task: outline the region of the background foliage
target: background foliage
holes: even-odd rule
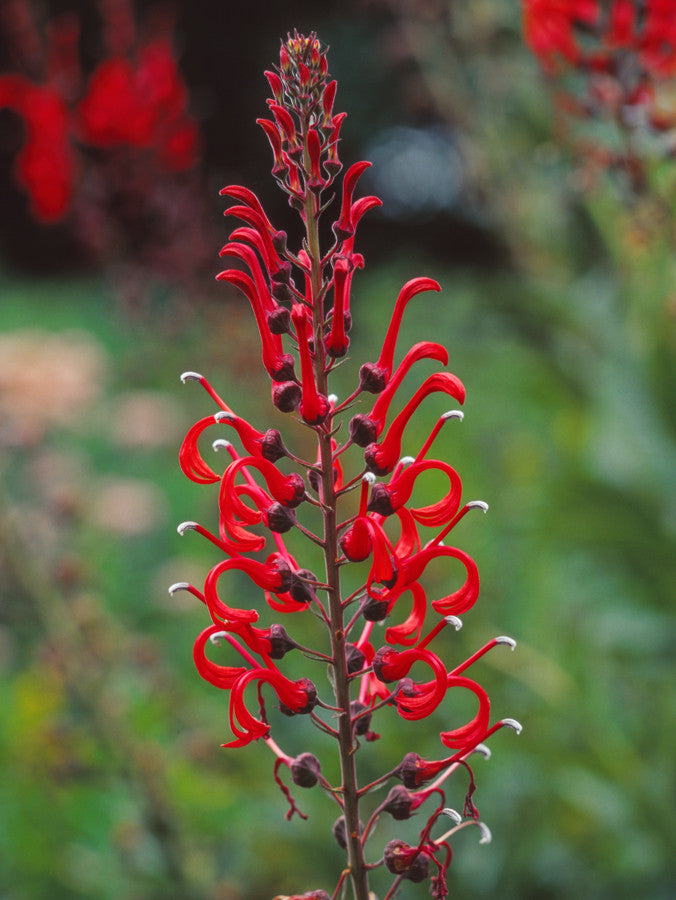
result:
[[[490,655],[482,677],[498,716],[516,716],[526,726],[523,735],[497,734],[490,762],[478,761],[477,805],[495,835],[491,847],[478,846],[471,830],[459,834],[451,874],[451,892],[485,898],[668,898],[673,890],[674,789],[673,590],[676,573],[674,190],[676,162],[655,163],[650,173],[666,202],[657,214],[650,194],[628,197],[620,178],[590,173],[552,127],[552,97],[521,37],[518,7],[495,0],[415,4],[363,1],[319,17],[301,4],[177,5],[180,58],[204,132],[203,185],[210,213],[195,226],[213,234],[213,270],[188,289],[134,269],[142,300],[130,308],[123,267],[85,266],[64,232],[33,223],[8,171],[0,173],[7,205],[0,301],[0,892],[2,900],[189,897],[202,900],[254,900],[292,891],[340,865],[324,803],[310,791],[297,799],[311,820],[284,823],[285,803],[270,779],[272,760],[264,745],[226,753],[227,723],[223,701],[192,669],[191,644],[206,619],[193,597],[165,593],[174,580],[199,580],[214,559],[202,542],[174,533],[179,520],[211,520],[214,495],[183,480],[175,460],[180,440],[207,399],[177,379],[186,368],[201,371],[256,424],[267,421],[267,384],[257,374],[257,340],[247,308],[210,284],[226,234],[215,189],[234,180],[256,189],[281,223],[287,214],[271,183],[266,143],[253,121],[265,111],[263,70],[275,58],[281,34],[313,27],[333,47],[329,58],[340,85],[336,109],[347,109],[344,159],[375,158],[386,207],[361,227],[368,269],[355,280],[353,369],[374,351],[400,283],[419,273],[439,279],[444,292],[406,317],[402,345],[440,333],[451,352],[451,368],[468,386],[465,422],[444,430],[446,456],[462,475],[466,497],[488,500],[490,515],[465,519],[462,538],[483,576],[480,610],[457,636],[458,658],[499,632],[518,637],[517,653]],[[405,729],[393,730],[373,751],[398,761],[408,748]],[[434,757],[443,713],[423,744],[415,749]],[[420,430],[431,427],[439,409],[420,412]],[[466,786],[459,779],[449,800],[460,805]],[[85,16],[85,50],[97,26]],[[311,750],[290,726],[289,744]],[[409,886],[405,896],[425,896],[425,886]],[[74,6],[49,2],[49,14]],[[5,112],[0,127],[16,128]]]

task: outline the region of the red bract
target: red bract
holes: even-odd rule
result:
[[[347,357],[353,312],[350,296],[353,277],[365,260],[354,248],[361,216],[381,203],[376,197],[353,197],[369,163],[360,161],[347,169],[341,185],[338,134],[345,115],[333,113],[337,85],[327,75],[326,52],[315,36],[292,35],[282,46],[279,69],[267,73],[272,119],[260,120],[272,147],[274,177],[300,215],[304,232],[293,251],[285,233],[275,230],[256,195],[234,184],[221,192],[237,202],[225,212],[246,223],[232,233],[221,254],[238,258],[249,270],[227,269],[217,277],[239,288],[249,299],[261,337],[262,363],[272,380],[273,405],[297,420],[296,436],[311,434],[315,443],[306,459],[294,452],[293,431],[259,430],[232,411],[200,374],[186,373],[184,380],[200,381],[217,408],[190,428],[180,452],[181,469],[197,484],[219,483],[217,536],[195,523],[184,523],[179,530],[196,530],[227,555],[207,575],[203,593],[185,586],[206,605],[213,622],[198,638],[194,653],[200,675],[228,694],[232,738],[224,746],[241,747],[262,738],[277,757],[275,776],[294,812],[296,806],[277,769],[290,766],[296,786],[320,786],[339,801],[342,811],[333,833],[349,859],[336,891],[350,874],[356,900],[367,900],[369,893],[364,847],[379,814],[392,809],[382,803],[364,828],[358,810],[378,782],[400,777],[408,789],[444,777],[507,719],[490,726],[488,696],[479,683],[461,674],[504,638],[497,638],[460,664],[449,663],[449,625],[462,626],[456,615],[471,610],[479,595],[478,568],[467,552],[441,543],[471,508],[488,508],[480,500],[462,504],[461,476],[446,461],[426,457],[446,421],[463,416],[456,410],[443,413],[423,440],[409,431],[421,401],[439,405],[438,393],[463,404],[466,390],[458,377],[444,370],[429,375],[417,390],[400,400],[407,374],[422,359],[446,366],[449,354],[439,343],[417,342],[395,366],[396,344],[406,307],[414,295],[441,289],[435,280],[419,276],[406,283],[397,296],[377,363],[364,363],[354,375],[354,391],[342,400],[328,392],[333,368]],[[440,733],[441,744],[455,751],[452,757],[428,763],[411,752],[402,766],[359,789],[354,759],[361,741],[376,741],[371,720],[393,708],[401,719],[419,722],[443,707],[447,693],[461,687],[476,697],[479,710],[465,723]],[[385,864],[398,878],[426,879],[431,862],[438,870],[431,883],[434,897],[443,897],[450,849],[444,840],[432,841],[428,833],[443,810],[444,793],[436,783],[423,794],[404,798],[408,814],[435,793],[442,802],[424,824],[417,847],[393,841],[385,851]],[[320,775],[320,764],[312,754],[283,751],[273,738],[276,714],[263,695],[272,688],[283,716],[309,713],[311,723],[338,742],[342,783],[334,788]],[[272,611],[276,614],[310,613],[329,635],[317,648],[300,646],[277,624],[254,624]],[[423,582],[431,562],[459,567],[464,576],[456,590],[428,602]],[[274,663],[296,646],[314,676],[329,666],[330,678],[318,697],[314,679],[288,677]],[[212,446],[227,450],[227,466],[218,468],[198,445],[205,432],[215,425],[227,426],[241,450],[218,438]],[[284,541],[295,547],[306,538],[323,554],[324,570],[319,577],[295,561]],[[365,446],[366,467],[347,474],[350,445]],[[230,658],[220,662],[205,652],[209,642],[222,641]],[[245,704],[245,688],[256,683],[259,714]],[[315,761],[308,778],[291,761],[310,756]],[[265,603],[254,603],[251,589],[242,592],[241,575],[263,594]],[[435,500],[414,500],[430,484],[436,485]],[[352,409],[371,393],[381,394],[362,411]],[[400,459],[403,443],[412,444],[417,457]],[[333,209],[332,229],[319,229],[319,221]],[[401,410],[386,428],[390,408],[397,402]],[[332,233],[336,239],[322,248],[321,233]],[[354,488],[361,490],[357,506],[351,501]],[[376,640],[375,621],[386,626]]]

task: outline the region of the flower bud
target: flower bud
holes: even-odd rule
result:
[[[386,868],[393,874],[402,876],[415,883],[423,882],[429,875],[429,860],[427,855],[417,847],[413,847],[399,839],[394,839],[387,844],[384,851],[384,860]]]
[[[376,427],[370,418],[364,414],[358,413],[351,420],[349,424],[350,435],[353,442],[363,448],[376,441],[378,437]]]
[[[304,579],[309,579],[316,582],[316,577],[314,573],[307,569],[300,569],[296,574],[292,584],[289,589],[291,596],[296,602],[303,603],[310,603],[316,600],[316,594],[312,586]]]
[[[316,688],[312,681],[306,678],[301,678],[296,683],[298,687],[302,689],[305,695],[305,704],[297,708],[290,707],[280,701],[279,708],[280,712],[290,717],[296,715],[306,714],[310,712],[316,704],[317,698],[317,693]]]
[[[260,443],[262,457],[273,463],[287,455],[287,451],[283,443],[280,432],[276,429],[270,428],[264,435]]]
[[[345,646],[345,650],[348,674],[353,674],[360,671],[364,666],[366,660],[364,653],[354,644],[348,642]]]
[[[371,712],[366,713],[354,721],[354,717],[367,710],[366,705],[357,700],[353,700],[350,705],[350,713],[353,723],[354,734],[358,736],[364,736],[369,732],[372,716]]]
[[[393,819],[400,821],[410,818],[413,804],[413,799],[407,789],[402,785],[396,785],[390,791],[383,806],[383,811],[389,813]]]
[[[372,487],[368,505],[368,510],[383,516],[390,516],[394,511],[387,485],[380,483],[376,483]]]
[[[385,387],[387,383],[387,379],[386,375],[378,365],[374,363],[365,363],[360,368],[359,373],[361,389],[370,393],[377,394],[381,392]]]
[[[296,644],[289,636],[284,627],[278,624],[272,624],[269,629],[270,655],[271,659],[282,659],[286,653],[295,648]]]
[[[295,411],[300,405],[302,398],[302,391],[300,385],[292,381],[276,382],[273,387],[272,396],[272,400],[274,405],[279,411],[287,413]]]
[[[278,307],[268,314],[267,322],[270,333],[279,335],[289,333],[291,322],[289,310],[283,307]],[[287,287],[284,285],[274,285],[273,292],[279,287]],[[284,299],[277,296],[276,299]],[[286,291],[288,295],[288,287]]]
[[[389,601],[385,600],[380,600],[370,596],[362,608],[362,615],[366,621],[378,622],[382,621],[387,617],[388,611]]]
[[[295,517],[291,511],[280,503],[275,501],[268,509],[262,511],[263,522],[272,532],[280,534],[286,533],[294,527],[295,523]]]
[[[333,825],[332,831],[337,843],[341,849],[347,849],[347,831],[345,818],[344,816],[340,816]],[[360,835],[363,831],[363,823],[359,822],[359,829]]]
[[[294,759],[291,765],[291,775],[293,783],[304,788],[311,788],[317,783],[320,772],[320,763],[316,756],[309,752],[304,752]]]

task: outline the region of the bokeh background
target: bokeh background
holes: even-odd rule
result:
[[[511,0],[347,0],[333,4],[175,0],[171,11],[137,3],[138,42],[168,33],[188,96],[177,112],[200,124],[184,168],[161,165],[152,147],[72,139],[80,159],[72,204],[61,218],[37,217],[16,177],[16,158],[31,130],[15,109],[0,109],[0,899],[5,900],[155,900],[255,900],[332,884],[342,858],[329,833],[334,810],[311,791],[297,798],[310,821],[283,822],[287,804],[271,779],[272,757],[260,743],[238,752],[218,749],[228,735],[226,702],[192,669],[192,640],[207,623],[199,603],[187,594],[166,594],[172,581],[200,581],[215,559],[209,544],[174,530],[180,520],[215,521],[215,494],[182,478],[176,452],[189,425],[212,408],[199,386],[179,384],[183,370],[200,370],[255,423],[267,422],[267,389],[248,303],[213,284],[228,229],[218,188],[237,182],[255,189],[279,228],[292,220],[269,175],[269,148],[254,119],[265,114],[265,77],[288,30],[315,30],[331,47],[329,61],[340,86],[335,108],[350,113],[343,129],[342,159],[374,161],[365,190],[385,200],[360,228],[367,268],[355,278],[353,369],[377,349],[399,286],[415,274],[436,277],[444,293],[415,301],[399,346],[434,337],[449,346],[452,369],[468,387],[465,422],[443,432],[443,452],[463,477],[465,496],[490,502],[488,517],[468,516],[459,541],[478,561],[483,594],[456,636],[458,659],[498,633],[518,638],[517,652],[494,651],[481,665],[496,715],[523,721],[524,734],[497,733],[491,761],[477,761],[477,806],[495,838],[481,847],[471,829],[458,834],[449,884],[452,896],[538,900],[572,898],[665,900],[674,896],[674,589],[676,569],[675,159],[649,160],[650,184],[642,193],[589,162],[557,120],[552,88],[523,41],[520,6]],[[45,80],[46,26],[64,13],[77,15],[80,90],[107,52],[102,10],[114,17],[116,4],[2,1],[1,70]],[[395,765],[410,748],[435,759],[444,718],[441,710],[424,730],[377,722],[387,739],[364,750]],[[279,741],[321,753],[322,742],[292,722]],[[422,434],[440,413],[432,401],[419,415]],[[463,775],[449,790],[448,803],[462,807]],[[405,885],[402,897],[426,897],[426,885]]]

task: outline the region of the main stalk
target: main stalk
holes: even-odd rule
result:
[[[338,561],[337,517],[331,428],[317,427],[321,471],[323,520],[324,524],[323,543],[329,605],[331,648],[334,671],[334,689],[336,704],[340,711],[337,724],[348,857],[355,900],[369,900],[368,875],[361,842],[358,786],[354,753],[354,742],[350,706],[351,700],[345,646],[344,619]],[[305,203],[305,218],[308,253],[311,261],[311,278],[315,328],[314,335],[314,371],[318,392],[328,397],[328,383],[324,342],[323,275],[319,240],[318,221],[319,201],[312,191],[307,191]]]

